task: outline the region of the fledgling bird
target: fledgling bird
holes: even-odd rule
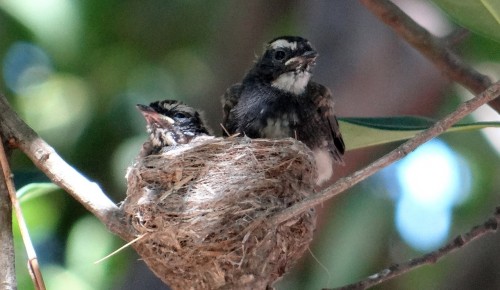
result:
[[[187,144],[197,137],[210,135],[210,132],[199,112],[179,101],[173,100],[165,100],[161,101],[152,102],[149,106],[138,104],[137,107],[146,120],[150,143],[146,144],[141,155],[147,155],[160,152],[164,148],[168,146],[173,146],[181,144]]]
[[[293,137],[305,143],[314,153],[318,174],[317,184],[320,185],[332,176],[334,163],[343,164],[343,156],[345,147],[333,107],[334,105],[331,92],[327,87],[310,80],[318,53],[312,47],[308,40],[297,36],[282,36],[274,39],[267,43],[263,54],[246,74],[241,83],[234,84],[228,89],[223,97],[223,125],[228,134],[241,133],[251,138],[278,138]]]

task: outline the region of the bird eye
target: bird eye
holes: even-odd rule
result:
[[[286,56],[286,52],[283,50],[276,50],[274,53],[274,59],[277,60],[283,60]]]
[[[178,113],[175,113],[173,117],[176,118],[186,118],[187,116],[185,114],[177,112]]]

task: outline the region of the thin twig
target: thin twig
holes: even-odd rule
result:
[[[127,243],[111,253],[100,259],[94,262],[94,264],[98,264],[115,255],[127,248],[131,246],[131,245],[144,238],[147,234],[147,233],[140,235],[134,239],[128,242]]]
[[[302,201],[283,211],[282,211],[271,217],[268,223],[272,225],[277,225],[313,207],[318,205],[367,178],[387,166],[401,159],[414,150],[420,145],[444,132],[454,124],[469,114],[480,106],[496,98],[500,95],[500,81],[491,86],[485,91],[472,99],[462,104],[453,112],[438,122],[428,129],[420,133],[397,148],[364,168],[354,173],[347,177],[340,179],[335,183],[318,193],[312,195]],[[394,266],[353,285],[360,283],[359,288],[352,289],[363,289],[390,279],[409,271],[413,268],[429,263],[434,256],[424,256],[425,259],[420,258],[412,261],[406,264],[402,264],[400,268]],[[444,255],[457,249],[463,245],[462,240],[468,242],[485,234],[484,231],[490,232],[496,229],[498,223],[499,213],[499,208],[494,219],[488,220],[484,225],[485,230],[480,227],[476,227],[466,234],[460,239],[455,239],[452,244],[458,244],[449,249],[449,245],[439,250],[440,254],[439,258]],[[410,263],[413,267],[408,267]]]
[[[471,92],[476,95],[482,92],[492,84],[491,80],[486,76],[478,72],[464,62],[446,46],[448,42],[434,36],[414,21],[393,3],[387,0],[359,0],[362,4],[389,26],[401,37],[431,61],[444,73],[451,79],[462,85]],[[493,109],[500,113],[500,98],[488,103]]]
[[[473,227],[469,232],[459,235],[451,242],[437,250],[416,258],[410,260],[405,263],[395,264],[385,269],[358,282],[340,287],[331,289],[340,290],[365,289],[369,288],[422,266],[436,263],[445,256],[469,244],[474,240],[487,234],[494,233],[497,231],[500,220],[500,207],[497,207],[493,216],[481,225]]]
[[[420,133],[381,158],[362,169],[355,172],[349,176],[340,179],[335,183],[318,193],[313,194],[302,201],[278,213],[267,222],[272,225],[277,225],[307,210],[318,205],[360,182],[382,169],[395,162],[401,159],[414,150],[419,146],[444,132],[454,124],[482,105],[494,99],[500,95],[500,81],[487,88],[487,90],[470,100],[461,104],[456,110],[441,120],[437,122],[430,128]]]
[[[0,178],[0,243],[1,247],[0,254],[0,288],[4,290],[12,290],[17,289],[17,285],[15,267],[14,245],[12,227],[12,208],[9,195],[6,184],[3,178]]]
[[[16,194],[16,190],[12,180],[12,175],[3,144],[3,141],[0,135],[0,164],[2,169],[3,179],[6,185],[15,214],[18,221],[18,225],[28,258],[28,268],[30,275],[37,290],[46,290],[45,286],[38,262],[35,250],[30,238],[27,226],[18,200]]]
[[[4,97],[0,95],[0,130],[14,145],[18,145],[21,150],[32,159],[37,166],[43,171],[56,183],[68,191],[72,196],[83,204],[114,232],[129,240],[134,238],[129,235],[124,237],[124,229],[116,215],[117,208],[104,194],[97,185],[88,181],[60,158],[51,147],[38,137],[9,107]],[[356,172],[349,177],[343,178],[333,185],[318,193],[312,195],[303,201],[275,215],[268,220],[269,224],[276,225],[305,211],[333,197],[339,193],[372,175],[379,170],[402,158],[421,144],[442,133],[452,125],[480,106],[496,98],[500,93],[500,83],[496,83],[476,97],[462,104],[451,114],[427,130],[419,134],[387,155],[363,169]],[[69,176],[64,170],[72,172]]]
[[[43,140],[12,110],[4,96],[0,94],[0,131],[12,147],[17,147],[31,159],[35,165],[51,179],[56,184],[62,188],[107,226],[109,230],[127,240],[133,238],[124,228],[120,220],[120,212],[117,206],[108,198],[97,184],[88,180],[80,173],[68,164],[58,155],[54,149]]]

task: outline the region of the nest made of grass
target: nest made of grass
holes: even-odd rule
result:
[[[158,276],[173,289],[264,289],[270,286],[278,279],[302,256],[312,238],[316,217],[312,209],[277,226],[266,224],[268,218],[302,200],[313,192],[316,176],[313,154],[306,146],[292,138],[277,140],[238,138],[203,138],[190,144],[169,148],[160,154],[139,157],[127,172],[128,186],[127,197],[122,206],[131,230],[136,236],[145,235],[133,246],[153,271]]]

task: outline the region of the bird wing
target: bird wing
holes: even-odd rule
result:
[[[317,83],[311,81],[310,83],[312,95],[312,99],[316,106],[321,120],[320,122],[325,124],[329,129],[333,143],[330,143],[330,150],[336,162],[343,163],[343,155],[345,151],[345,146],[340,130],[338,121],[335,115],[333,97],[331,91],[326,87]]]
[[[222,134],[223,136],[227,136],[226,129],[229,134],[234,134],[234,127],[237,126],[234,122],[235,122],[235,118],[234,114],[232,110],[237,104],[240,98],[242,89],[242,85],[240,82],[229,87],[226,91],[222,98],[223,116],[222,125],[224,128]]]

